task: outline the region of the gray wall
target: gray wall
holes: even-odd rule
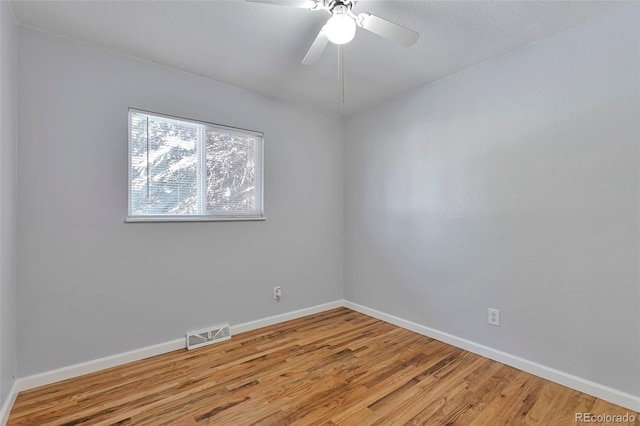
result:
[[[640,90],[639,85],[640,4],[636,3],[425,87],[375,109],[349,117],[345,124],[345,299],[546,365],[636,395],[640,395],[639,197]],[[487,307],[501,309],[501,328],[487,325]]]
[[[16,121],[17,99],[16,93],[17,79],[17,27],[7,1],[0,1],[0,408],[4,402],[16,374],[17,361],[16,316],[16,198],[16,150],[17,136]]]
[[[344,294],[347,299],[637,395],[640,391],[639,192],[639,4],[635,4],[435,83],[375,109],[345,119],[344,133],[340,117],[268,99],[244,90],[24,28],[19,33],[18,282],[19,374],[23,376],[182,337],[183,332],[225,321],[235,324],[338,299]],[[127,209],[126,110],[129,106],[266,132],[266,222],[217,223],[123,224]],[[14,360],[13,304],[5,305],[14,290],[10,251],[2,255],[2,393]],[[12,115],[2,78],[2,232],[10,232],[12,188],[5,153],[5,120]],[[487,306],[501,309],[502,325],[499,329],[486,324]],[[283,285],[284,296],[280,304],[270,300],[273,285]],[[2,234],[2,248],[11,247],[11,234]],[[344,219],[343,223],[343,134],[344,138]]]
[[[237,324],[342,298],[342,119],[337,116],[265,98],[252,92],[21,27],[19,34],[19,121],[20,146],[18,163],[19,375],[24,376],[183,337],[185,332],[224,322]],[[127,208],[127,110],[128,106],[265,132],[265,222],[124,224]],[[285,294],[279,303],[272,300],[272,286],[281,285]]]

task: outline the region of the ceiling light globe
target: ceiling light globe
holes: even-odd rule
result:
[[[326,34],[328,39],[333,43],[338,45],[348,43],[354,38],[356,30],[356,24],[353,18],[345,14],[334,14],[327,22],[323,28],[323,30]]]

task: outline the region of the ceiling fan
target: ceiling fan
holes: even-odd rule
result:
[[[287,6],[316,10],[324,10],[332,15],[320,31],[303,60],[303,64],[309,65],[318,61],[329,42],[339,45],[347,43],[354,38],[357,26],[369,31],[391,41],[395,42],[406,47],[413,45],[419,39],[419,33],[397,24],[374,15],[364,12],[356,15],[351,10],[357,4],[357,0],[245,0],[249,2]]]

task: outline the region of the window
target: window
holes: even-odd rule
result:
[[[263,137],[262,133],[130,109],[129,114],[129,206],[128,221],[219,220],[264,219],[263,208],[263,155]]]

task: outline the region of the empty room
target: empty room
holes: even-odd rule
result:
[[[0,425],[538,425],[611,424],[640,425],[640,1],[164,0],[0,0]]]

